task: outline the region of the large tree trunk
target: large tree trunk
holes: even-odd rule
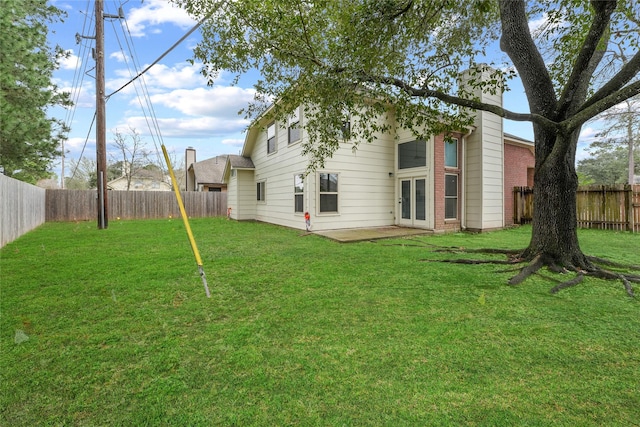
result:
[[[536,169],[534,179],[534,206],[532,236],[529,246],[522,255],[528,260],[539,256],[543,264],[572,269],[590,270],[592,266],[580,249],[577,233],[576,195],[578,180],[575,170],[575,143],[578,137],[579,130],[568,136],[559,135],[553,132],[539,130],[536,134]],[[558,147],[568,147],[560,151]]]

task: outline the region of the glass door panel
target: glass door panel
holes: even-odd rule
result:
[[[412,219],[411,216],[411,180],[402,180],[401,183],[401,215],[402,219]]]

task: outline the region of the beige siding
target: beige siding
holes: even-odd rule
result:
[[[310,212],[313,230],[318,230],[349,227],[360,227],[390,225],[394,223],[395,180],[388,174],[394,172],[394,141],[392,136],[382,134],[379,139],[373,143],[360,145],[357,151],[353,152],[351,144],[346,143],[326,162],[324,170],[311,173],[305,177],[304,210]],[[302,153],[302,143],[288,144],[287,128],[278,125],[276,132],[276,149],[274,153],[267,154],[266,129],[261,129],[253,146],[251,157],[256,169],[252,190],[253,199],[245,198],[239,204],[255,205],[255,219],[301,229],[305,227],[303,213],[294,213],[294,175],[307,173],[308,159]],[[338,196],[339,210],[338,214],[320,214],[318,200],[317,174],[321,172],[339,172],[339,192]],[[255,184],[264,180],[266,184],[266,200],[262,202],[255,202]],[[303,130],[302,139],[307,139]]]
[[[256,204],[256,186],[253,178],[254,174],[254,170],[240,170],[242,169],[236,171],[237,182],[236,189],[236,196],[237,206],[236,213],[234,218],[240,220],[255,220]]]
[[[338,214],[319,214],[319,204],[315,204],[315,213],[314,230],[341,228],[383,226],[395,224],[395,176],[389,176],[389,172],[395,175],[394,159],[395,143],[392,136],[386,135],[380,135],[378,139],[369,144],[361,144],[354,154],[349,144],[344,144],[326,164],[324,169],[318,172],[339,172],[338,191]],[[318,188],[316,184],[313,188],[315,200],[319,199]]]
[[[237,175],[231,176],[230,174],[228,178],[227,189],[227,200],[228,208],[231,208],[230,218],[234,219],[238,219],[238,186]]]
[[[494,114],[480,111],[476,111],[476,128],[467,139],[465,154],[466,174],[464,178],[465,182],[465,227],[472,229],[487,229],[503,227],[504,223],[503,207],[504,203],[503,184],[503,163],[504,159],[503,128],[502,119]],[[478,94],[482,102],[498,105],[502,105],[502,95],[499,93],[495,95],[482,93]]]

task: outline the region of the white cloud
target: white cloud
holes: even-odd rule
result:
[[[576,152],[576,162],[586,158],[590,157],[588,150],[589,145],[596,139],[596,135],[601,130],[591,127],[584,127],[581,131],[577,145]]]
[[[221,144],[235,147],[242,147],[244,143],[244,139],[223,139],[221,142]]]
[[[206,84],[204,77],[203,78],[199,72],[202,65],[196,64],[193,65],[185,63],[180,63],[171,67],[161,64],[154,65],[145,75],[145,80],[148,85],[161,87],[165,89],[175,89],[202,86]]]
[[[68,92],[72,100],[77,108],[94,108],[96,100],[95,97],[95,83],[93,79],[87,79],[82,86],[75,85],[75,87],[68,81],[57,78],[53,78],[52,82],[57,85],[60,92]]]
[[[560,20],[555,17],[553,19],[548,13],[544,13],[543,15],[529,21],[528,25],[531,34],[535,36],[539,35],[542,32],[558,28],[566,25],[566,21]]]
[[[587,140],[592,141],[594,140],[597,133],[598,133],[598,129],[595,129],[591,127],[586,127],[582,129],[580,134],[579,139],[584,141]]]
[[[116,60],[116,61],[120,63],[124,63],[128,62],[129,58],[128,56],[124,54],[125,53],[121,51],[117,51],[112,53],[108,57]]]
[[[194,26],[196,22],[188,15],[186,11],[165,0],[147,0],[138,8],[131,8],[127,15],[127,26],[133,37],[143,37],[149,32],[156,34],[162,31],[158,28],[148,28],[155,26],[170,23],[184,29]]]
[[[59,65],[60,69],[65,70],[74,70],[80,67],[82,63],[82,59],[75,55],[73,49],[69,49],[65,51],[69,56],[59,59]]]
[[[206,137],[223,136],[227,136],[234,133],[240,133],[248,126],[248,121],[241,119],[231,120],[219,117],[200,117],[198,118],[158,118],[157,122],[163,137],[172,138],[177,137],[185,139]],[[147,129],[147,118],[139,116],[135,116],[126,118],[126,125],[136,129],[144,135],[148,134]]]
[[[143,74],[142,78],[136,80],[135,85],[139,84],[143,82],[150,93],[157,93],[172,89],[180,89],[206,86],[206,81],[199,72],[201,66],[198,64],[178,63],[171,67],[161,64],[156,64]],[[109,91],[114,91],[120,88],[130,81],[137,73],[146,69],[147,65],[144,65],[142,69],[134,72],[134,69],[123,68],[115,70],[112,73],[119,77],[110,79],[105,83]],[[122,94],[136,94],[135,87],[132,83],[121,91]]]
[[[531,20],[528,24],[530,33],[533,34],[537,33],[538,31],[546,25],[548,20],[548,17],[545,13],[544,15],[536,19]]]
[[[72,152],[79,152],[85,145],[85,144],[91,148],[95,151],[95,139],[92,134],[89,140],[84,138],[76,137],[72,137],[65,141],[65,150],[68,150]]]
[[[238,115],[238,111],[246,107],[254,98],[255,90],[236,87],[224,86],[216,86],[209,88],[198,88],[191,90],[182,89],[160,94],[154,95],[150,98],[153,103],[177,110],[181,113],[191,116],[210,116],[224,118],[225,120],[247,122]]]

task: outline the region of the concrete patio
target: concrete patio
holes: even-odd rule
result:
[[[393,226],[387,226],[385,227],[359,228],[317,231],[312,233],[343,243],[393,238],[399,238],[418,235],[433,234],[433,231],[429,230],[403,227]]]

